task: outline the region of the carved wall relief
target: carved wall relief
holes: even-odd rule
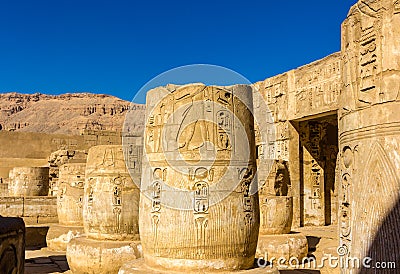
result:
[[[294,103],[295,103],[294,116],[303,116],[324,111],[336,109],[338,97],[341,85],[340,80],[340,56],[336,54],[319,61],[312,65],[307,65],[298,69],[294,70],[295,86],[293,91]]]

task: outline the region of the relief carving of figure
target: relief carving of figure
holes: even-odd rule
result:
[[[288,194],[289,179],[288,172],[285,161],[279,159],[276,163],[276,173],[274,185],[274,188],[276,196],[287,196]]]

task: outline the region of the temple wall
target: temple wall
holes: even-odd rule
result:
[[[44,166],[48,165],[48,158],[51,153],[60,149],[79,150],[88,150],[91,146],[106,144],[122,144],[122,138],[120,132],[105,131],[85,130],[82,135],[69,135],[53,134],[22,132],[0,131],[0,178],[7,178],[10,170],[15,167],[30,166]]]
[[[336,114],[338,107],[338,98],[341,88],[341,53],[337,52],[319,60],[298,68],[254,84],[254,94],[259,92],[261,96],[254,95],[254,109],[256,121],[256,141],[259,166],[258,164],[259,185],[263,185],[267,180],[270,167],[269,159],[281,159],[288,162],[291,184],[289,195],[293,196],[294,215],[293,222],[294,227],[302,225],[303,214],[304,192],[300,184],[302,174],[299,160],[301,156],[299,151],[301,135],[298,122],[310,119],[315,119],[326,116]],[[322,221],[313,223],[323,224]]]
[[[58,223],[56,197],[1,197],[0,202],[0,215],[4,217],[22,217],[27,225],[35,224],[54,223]]]

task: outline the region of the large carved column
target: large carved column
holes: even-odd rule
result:
[[[400,185],[400,101],[400,2],[392,0],[377,0],[373,1],[360,1],[352,7],[347,18],[342,25],[342,69],[343,91],[340,97],[339,128],[340,159],[339,159],[341,183],[339,224],[341,246],[340,253],[361,259],[367,256],[373,260],[369,263],[372,269],[342,269],[343,273],[367,273],[373,270],[374,263],[380,261],[400,261],[400,235],[397,230],[400,225],[400,203],[399,199]]]
[[[51,249],[57,251],[66,251],[67,243],[73,238],[83,233],[83,203],[84,187],[86,163],[69,163],[62,165],[59,169],[59,179],[57,183],[57,211],[59,222],[59,224],[50,226],[49,230],[46,237],[47,246]]]
[[[151,268],[168,273],[172,271],[188,272],[193,271],[233,271],[251,268],[254,262],[259,225],[259,212],[256,173],[253,117],[252,112],[252,89],[248,86],[216,87],[193,84],[179,87],[169,86],[149,91],[147,95],[146,110],[145,148],[141,186],[140,219],[140,234],[143,250],[144,262],[134,261],[121,268],[120,273],[151,273]],[[267,269],[262,273],[270,273],[275,270]]]
[[[83,222],[85,237],[75,237],[67,245],[67,259],[71,270],[75,273],[116,273],[124,262],[132,258],[140,257],[140,252],[138,246],[138,222],[139,182],[132,178],[128,171],[126,164],[122,145],[103,145],[90,148],[86,166],[83,205]],[[137,148],[133,145],[132,149]]]
[[[276,265],[278,258],[283,258],[286,260],[281,264],[289,264],[290,260],[294,258],[300,261],[307,256],[308,250],[308,245],[306,236],[301,233],[291,233],[293,214],[293,197],[288,196],[289,180],[289,170],[286,161],[276,159],[267,179],[268,182],[264,184],[260,191],[260,230],[256,256]]]

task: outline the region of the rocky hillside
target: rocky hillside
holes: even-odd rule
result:
[[[90,130],[115,130],[120,131],[124,122],[125,116],[129,110],[134,113],[133,117],[129,123],[130,131],[142,131],[144,123],[145,105],[135,104],[120,99],[113,96],[87,93],[77,93],[58,95],[47,95],[38,93],[34,94],[22,94],[14,93],[0,93],[0,130],[10,130],[32,132],[67,134],[81,134],[85,129]]]

